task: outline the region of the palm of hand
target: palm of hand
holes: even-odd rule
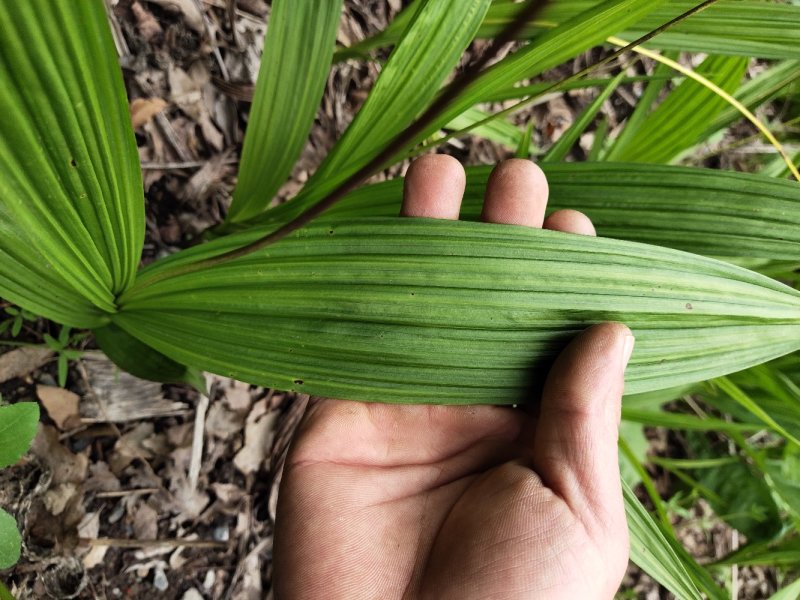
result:
[[[627,531],[621,493],[616,444],[624,370],[634,341],[625,325],[606,323],[589,328],[574,340],[557,359],[546,381],[538,414],[498,407],[393,406],[329,400],[314,401],[303,419],[287,459],[279,498],[275,540],[275,593],[279,599],[519,598],[576,599],[611,598],[627,566]],[[544,220],[548,186],[542,173],[529,161],[513,160],[500,164],[489,179],[482,217],[485,221],[540,227],[593,235],[591,221],[575,211],[557,211]],[[440,154],[418,158],[406,176],[402,215],[457,219],[464,186],[464,171],[456,161]]]
[[[280,514],[295,525],[285,533],[294,548],[290,555],[276,556],[276,569],[293,569],[292,564],[305,564],[288,596],[302,598],[519,598],[535,597],[594,598],[600,581],[612,595],[617,582],[609,577],[603,530],[587,528],[564,499],[545,485],[528,464],[528,436],[536,423],[525,412],[489,407],[385,406],[323,400],[310,410],[284,476],[287,482],[281,493],[305,498]]]

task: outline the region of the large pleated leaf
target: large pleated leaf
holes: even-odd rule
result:
[[[0,292],[2,296],[40,314],[75,326],[97,326],[106,320],[105,314],[114,310],[114,297],[132,282],[139,261],[144,229],[142,184],[137,153],[126,102],[125,92],[102,1],[60,2],[33,0],[24,2],[0,2],[0,90]]]
[[[583,211],[591,217],[600,235],[660,245],[711,256],[735,256],[790,260],[800,260],[800,187],[798,183],[745,173],[675,166],[609,163],[542,164],[550,185],[549,210],[569,208]],[[329,211],[327,215],[339,217],[392,216],[399,214],[402,197],[402,179],[396,179],[360,188]],[[467,167],[467,182],[461,218],[475,220],[479,217],[491,167]],[[277,227],[296,214],[294,207],[289,203],[265,214],[260,223],[262,227]]]
[[[178,362],[267,386],[336,397],[392,402],[511,403],[522,401],[527,390],[538,388],[549,363],[569,338],[593,323],[612,320],[629,324],[637,338],[637,349],[627,373],[627,392],[634,393],[679,385],[746,368],[800,348],[800,293],[768,278],[726,263],[655,246],[486,223],[379,218],[359,220],[323,220],[272,246],[242,258],[193,273],[169,275],[188,261],[186,254],[144,272],[139,282],[120,301],[123,309],[113,318],[121,328]]]
[[[342,0],[276,0],[272,6],[257,84],[243,149],[238,181],[228,216],[233,221],[247,219],[262,211],[288,176],[310,131],[325,85],[341,13]]]
[[[738,0],[719,2],[659,35],[647,44],[656,49],[769,58],[800,58],[800,6],[768,2],[763,0]],[[602,3],[602,0],[560,0],[549,3],[538,17],[520,32],[520,38],[531,39],[582,11]],[[634,39],[656,28],[697,5],[699,0],[671,0],[632,24],[622,25],[618,31],[627,28],[625,36]],[[395,44],[409,16],[402,13],[386,30],[352,47],[338,51],[334,59],[341,60],[353,56],[364,56],[372,49]],[[489,38],[494,36],[513,19],[518,7],[513,0],[495,0],[479,30],[478,37]]]
[[[647,117],[636,123],[634,134],[625,137],[625,147],[613,146],[607,157],[610,161],[667,163],[699,141],[707,129],[708,125],[727,104],[725,100],[712,91],[693,80],[687,79],[680,83]],[[748,59],[738,57],[710,56],[695,70],[729,93],[734,92],[738,87],[748,63]]]

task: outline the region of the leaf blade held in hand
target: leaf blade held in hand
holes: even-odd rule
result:
[[[341,13],[342,0],[327,0],[323,2],[286,0],[273,2],[256,89],[244,143],[238,181],[228,216],[231,221],[245,220],[261,212],[268,204],[290,173],[313,124],[315,115],[322,96],[332,56]]]
[[[548,363],[571,336],[595,322],[613,320],[628,323],[637,337],[637,349],[627,374],[627,392],[634,393],[696,381],[741,369],[800,348],[800,293],[765,277],[725,263],[654,246],[482,223],[389,218],[354,221],[322,220],[287,239],[251,255],[205,270],[147,283],[152,270],[122,299],[123,309],[115,318],[119,326],[176,361],[255,383],[327,396],[392,402],[511,403],[522,401],[528,388],[540,385]]]

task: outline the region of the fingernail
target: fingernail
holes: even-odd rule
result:
[[[632,355],[634,347],[635,339],[633,335],[626,335],[623,348],[623,362],[624,368],[627,367],[629,361]]]

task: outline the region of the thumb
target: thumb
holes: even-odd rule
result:
[[[589,328],[573,340],[556,360],[545,383],[540,412],[534,436],[533,466],[545,484],[564,500],[587,528],[600,528],[595,534],[604,535],[626,527],[619,471],[617,443],[625,369],[633,348],[634,339],[628,327],[618,323],[603,323]]]

